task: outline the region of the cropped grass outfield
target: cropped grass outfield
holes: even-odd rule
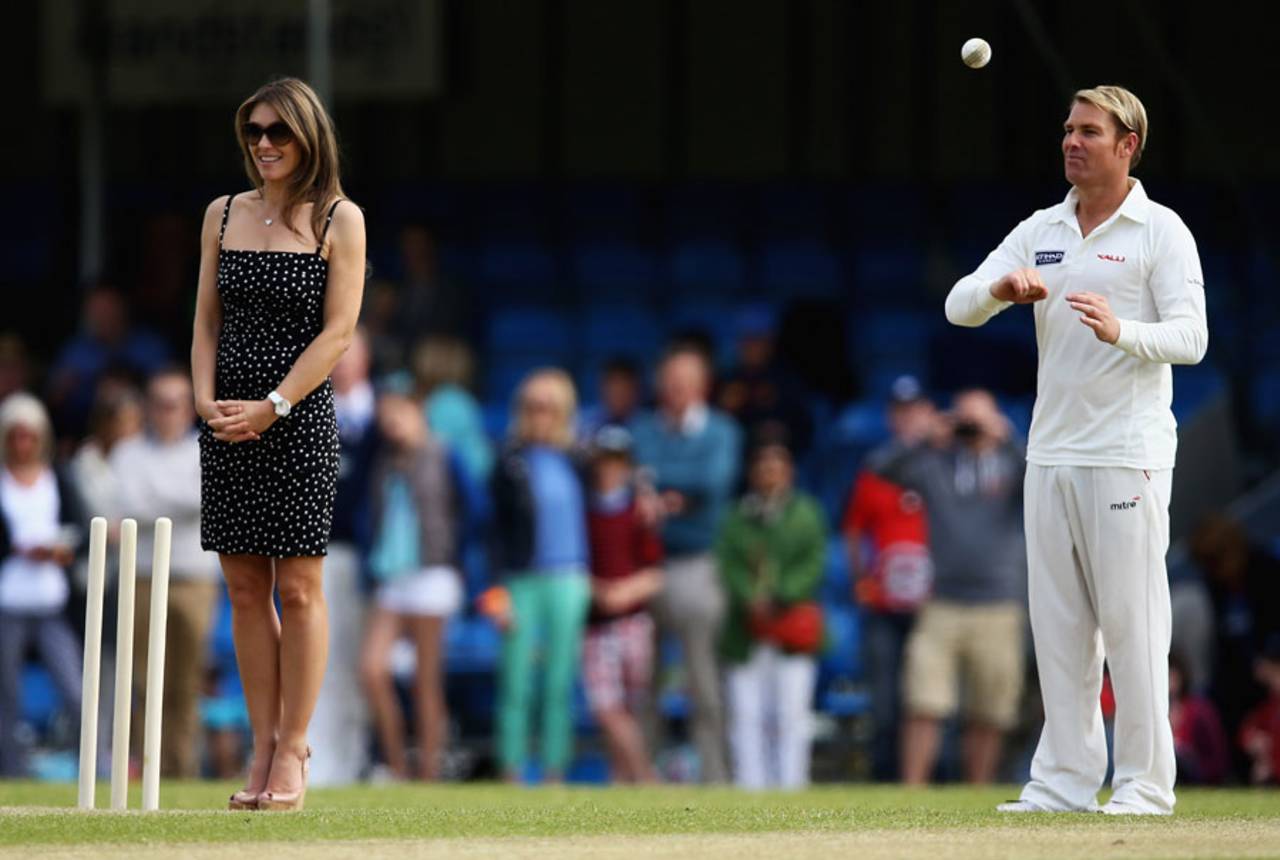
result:
[[[307,810],[300,814],[231,813],[220,810],[233,785],[213,783],[165,783],[160,813],[76,812],[74,786],[11,782],[0,784],[0,857],[207,857],[243,855],[250,843],[263,843],[253,853],[272,858],[353,857],[589,857],[593,859],[640,856],[808,858],[938,858],[1280,857],[1280,793],[1242,790],[1183,790],[1173,819],[1119,819],[1096,815],[998,815],[993,805],[1013,795],[1014,789],[951,787],[925,790],[861,786],[825,787],[794,794],[747,794],[725,789],[525,788],[497,786],[374,786],[310,791]],[[99,804],[107,801],[106,785],[99,785]]]

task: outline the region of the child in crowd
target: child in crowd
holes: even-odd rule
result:
[[[638,503],[631,454],[631,433],[617,425],[604,426],[595,436],[592,475],[593,486],[588,509],[588,534],[590,547],[592,607],[584,643],[584,683],[588,702],[604,733],[610,755],[613,778],[620,782],[656,782],[656,775],[646,750],[638,718],[652,680],[654,627],[645,605],[662,588],[662,549],[656,530],[645,522]]]

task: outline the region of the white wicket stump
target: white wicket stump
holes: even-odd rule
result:
[[[101,645],[107,535],[107,520],[97,516],[91,521],[88,566],[87,598],[82,683],[82,698],[78,804],[79,809],[94,809],[95,799],[98,720],[99,678],[101,663]]]
[[[142,809],[157,810],[159,805],[160,750],[167,609],[172,524],[170,518],[158,518],[155,527],[145,704]],[[121,527],[118,618],[111,763],[111,809],[127,810],[134,625],[136,582],[137,522],[126,518]],[[97,743],[107,526],[105,518],[97,517],[91,521],[83,676],[78,807],[87,810],[95,807]]]
[[[167,613],[172,523],[169,518],[160,518],[155,522],[153,564],[152,569],[144,732],[142,808],[145,812],[159,809],[160,757],[167,621]]]
[[[110,806],[114,811],[127,809],[131,700],[136,573],[137,521],[126,518],[121,525],[118,588],[116,671],[113,705],[113,734],[111,758],[111,783]]]

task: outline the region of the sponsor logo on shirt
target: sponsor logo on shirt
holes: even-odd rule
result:
[[[1140,496],[1136,496],[1129,500],[1110,504],[1110,509],[1113,511],[1127,510],[1136,508],[1141,498]]]
[[[1126,258],[1123,256],[1108,254],[1098,254],[1097,257],[1101,260],[1119,263],[1125,263]]]
[[[1066,251],[1058,250],[1035,251],[1035,266],[1058,264],[1062,262]]]

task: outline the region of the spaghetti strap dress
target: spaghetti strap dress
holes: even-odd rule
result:
[[[215,439],[209,426],[202,420],[199,427],[201,470],[201,543],[204,550],[227,554],[249,554],[277,558],[327,555],[339,466],[339,441],[332,384],[328,378],[253,441],[230,443]],[[330,208],[315,252],[239,250],[222,248],[233,194],[224,208],[219,236],[216,287],[223,311],[216,354],[215,395],[218,400],[262,400],[280,384],[304,350],[322,330],[328,265],[321,253],[337,202]]]

